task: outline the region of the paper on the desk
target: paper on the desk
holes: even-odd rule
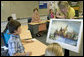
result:
[[[3,50],[5,50],[9,49],[5,46],[0,47],[5,49]]]
[[[33,41],[36,41],[35,37],[34,39],[30,39]]]

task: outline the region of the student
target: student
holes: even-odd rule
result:
[[[49,45],[48,46],[45,52],[45,56],[64,56],[64,54],[61,46],[57,43],[53,43]]]
[[[9,16],[7,20],[8,22],[12,20],[13,20],[12,16]],[[5,30],[3,32],[5,33],[8,29],[8,25],[7,23]]]
[[[33,11],[32,22],[37,23],[41,22],[39,12],[38,14],[38,9],[36,7]],[[46,30],[46,25],[44,24],[40,24],[38,30],[39,32],[35,35],[38,37],[42,36],[43,30]],[[40,31],[40,29],[41,29],[41,30]]]
[[[50,9],[50,18],[54,18],[54,13],[52,9]]]
[[[8,28],[8,22],[4,31],[3,31],[5,42],[6,46],[8,43],[8,39],[9,41],[10,36]],[[10,21],[14,19],[10,16],[9,16],[7,21],[9,22]]]
[[[21,32],[21,25],[18,21],[14,20],[11,20],[8,24],[8,28],[11,35],[9,40],[8,43],[8,52],[10,56],[27,56],[31,55],[31,52],[29,52],[25,53],[24,48],[21,42],[20,36],[19,35]]]
[[[36,7],[33,11],[32,22],[40,22],[41,20],[40,21],[40,16],[38,12],[38,9]]]
[[[48,18],[51,19],[49,18],[54,18],[54,13],[52,9],[49,10]]]
[[[70,19],[74,18],[75,14],[75,10],[71,7],[67,1],[60,1],[58,4],[59,9],[57,9],[56,16],[57,18],[61,18],[64,19],[62,18],[66,19]]]

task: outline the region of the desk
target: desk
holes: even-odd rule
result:
[[[31,25],[36,25],[48,22],[47,20],[46,21],[42,21],[37,23],[35,23],[32,22],[27,24]]]
[[[39,25],[42,24],[43,24],[47,23],[47,19],[46,21],[42,21],[38,23],[28,23],[29,31],[30,29],[33,39],[35,35],[35,34],[39,32],[40,28],[39,30]]]
[[[22,24],[21,29],[22,30],[20,36],[21,39],[25,39],[32,38],[32,36],[30,30],[28,30],[28,26],[27,25],[23,25]]]
[[[35,41],[31,43],[23,43],[24,49],[25,47],[25,52],[32,52],[32,55],[30,56],[41,56],[45,54],[45,51],[47,47],[46,45],[35,39],[32,39]]]
[[[74,19],[83,19],[83,16],[78,16],[80,17],[74,17]]]
[[[50,22],[50,20],[47,20],[47,22]]]

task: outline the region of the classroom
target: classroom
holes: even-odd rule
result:
[[[1,56],[83,56],[83,1],[1,1]]]

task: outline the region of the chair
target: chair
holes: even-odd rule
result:
[[[28,23],[31,23],[32,19],[32,17],[28,17]],[[28,25],[28,30],[32,31],[31,30],[30,25],[29,27]]]
[[[5,46],[8,47],[8,46],[5,41],[4,38],[4,36],[2,32],[1,35],[1,46]],[[1,56],[10,56],[8,54],[8,50],[3,50],[5,49],[1,48]]]
[[[47,17],[47,20],[50,20],[50,13]]]
[[[49,16],[47,16],[47,20],[50,20]]]
[[[32,20],[32,17],[28,17],[28,22],[29,24]]]
[[[1,46],[4,46],[5,44],[3,39],[2,32],[1,34]]]
[[[2,31],[1,36],[1,37],[5,46],[8,47],[8,45],[5,40],[4,37],[4,33]]]
[[[49,22],[45,23],[47,24],[47,31],[49,27]],[[47,20],[50,20],[50,15],[48,15],[47,18]]]
[[[30,30],[31,34],[33,35],[33,30],[31,28],[33,27],[30,25],[28,25],[28,30]],[[28,23],[31,23],[32,19],[32,17],[28,17]],[[33,37],[33,36],[32,36],[32,37]]]

